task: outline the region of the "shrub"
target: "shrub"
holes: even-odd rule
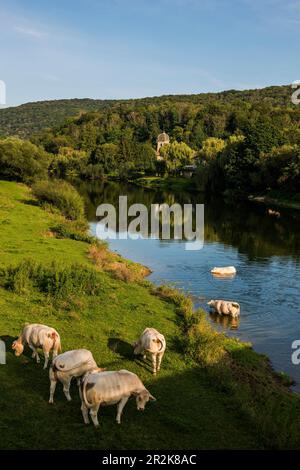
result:
[[[34,288],[42,293],[51,295],[60,298],[71,294],[98,295],[102,290],[99,273],[93,269],[77,264],[69,266],[62,266],[54,262],[48,266],[39,263],[32,260],[24,260],[16,266],[3,269],[1,273],[2,284],[5,288],[20,294]]]
[[[96,239],[88,234],[83,230],[80,230],[73,226],[73,224],[69,223],[62,223],[50,228],[51,232],[58,238],[66,238],[91,244],[95,242]]]
[[[45,181],[40,181],[33,185],[32,191],[41,203],[48,203],[58,208],[65,217],[72,220],[83,219],[84,215],[84,203],[82,198],[74,187],[70,184],[61,180],[43,180]]]
[[[18,138],[11,137],[1,140],[0,141],[0,178],[28,183],[31,183],[36,180],[46,178],[48,173],[48,168],[50,161],[50,157],[44,150],[28,141],[24,141]]]

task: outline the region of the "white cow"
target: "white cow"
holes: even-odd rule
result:
[[[88,373],[82,381],[82,404],[81,408],[85,425],[89,423],[88,409],[94,426],[99,426],[98,417],[98,413],[100,405],[111,405],[118,404],[116,421],[119,425],[121,422],[121,415],[125,405],[131,396],[136,396],[137,410],[144,410],[146,403],[150,400],[156,400],[145,387],[137,375],[126,370],[108,371],[100,373]]]
[[[222,277],[225,276],[234,276],[236,273],[236,268],[233,266],[228,266],[226,267],[214,267],[211,271],[211,272],[213,275]]]
[[[91,352],[85,349],[76,349],[78,350],[73,350],[62,353],[53,360],[52,365],[49,370],[50,388],[50,394],[49,403],[53,405],[54,399],[54,395],[58,379],[63,385],[63,391],[68,401],[71,401],[70,390],[70,385],[73,378],[76,378],[80,396],[81,396],[81,392],[80,388],[81,382],[81,377],[88,372],[94,370],[101,371],[105,369],[99,369],[96,363]]]
[[[142,354],[145,360],[146,358],[146,353],[149,353],[152,361],[153,371],[154,376],[159,369],[160,371],[161,362],[166,349],[166,342],[165,337],[154,328],[146,328],[138,340],[134,345],[134,354],[137,355]]]
[[[49,356],[52,349],[53,360],[61,350],[61,344],[60,337],[57,331],[53,328],[49,327],[45,325],[37,324],[28,324],[24,326],[24,327],[18,339],[13,342],[12,348],[15,352],[15,356],[20,356],[23,352],[26,344],[33,350],[32,357],[37,359],[36,360],[38,364],[40,360],[37,350],[37,348],[42,348],[44,353],[45,361],[44,365],[44,369],[46,369],[48,364]]]
[[[240,307],[239,303],[230,301],[222,300],[209,300],[208,304],[215,312],[221,315],[229,315],[233,317],[233,318],[237,318],[240,314]]]

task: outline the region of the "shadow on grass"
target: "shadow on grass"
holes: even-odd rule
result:
[[[31,199],[24,199],[20,200],[21,203],[32,206],[40,206],[39,202],[37,200]]]
[[[121,338],[109,338],[107,344],[109,349],[123,357],[123,358],[133,360],[134,358],[133,350],[133,346],[129,343],[120,339]]]

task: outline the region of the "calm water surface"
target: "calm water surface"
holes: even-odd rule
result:
[[[241,305],[241,316],[238,323],[232,323],[226,318],[207,316],[217,329],[226,329],[227,334],[247,341],[251,341],[256,351],[267,354],[271,359],[276,370],[284,371],[293,377],[297,382],[295,389],[300,393],[300,366],[293,365],[291,361],[291,343],[296,339],[300,339],[300,314],[299,297],[300,275],[300,213],[281,210],[281,217],[277,219],[266,214],[266,207],[253,205],[226,205],[222,200],[214,201],[203,201],[201,195],[188,193],[165,191],[152,191],[122,184],[121,183],[79,183],[79,190],[85,197],[91,229],[95,234],[97,219],[95,213],[97,206],[103,202],[109,202],[118,207],[118,195],[128,195],[128,205],[135,203],[142,203],[149,207],[154,203],[205,203],[205,236],[204,249],[197,251],[185,251],[183,242],[150,239],[128,240],[110,240],[110,248],[128,258],[146,265],[153,271],[149,279],[156,283],[172,283],[193,296],[195,304],[207,310],[207,301],[211,299],[229,299],[238,301]],[[233,265],[237,268],[237,275],[232,279],[215,279],[210,273],[211,267]]]

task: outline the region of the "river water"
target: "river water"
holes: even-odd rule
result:
[[[252,343],[255,350],[268,355],[276,371],[284,371],[296,380],[295,390],[300,392],[300,366],[292,363],[292,342],[300,339],[300,305],[299,301],[300,283],[300,213],[296,211],[280,210],[280,218],[268,215],[266,207],[253,204],[242,204],[228,205],[222,200],[204,200],[202,195],[183,192],[165,191],[153,191],[126,184],[93,182],[94,183],[79,183],[78,188],[85,199],[88,218],[92,232],[96,234],[96,207],[103,202],[113,204],[117,209],[120,195],[128,195],[128,205],[135,203],[145,204],[148,208],[155,203],[181,204],[188,203],[204,203],[205,214],[204,247],[198,251],[185,251],[183,241],[146,238],[136,240],[128,239],[111,239],[109,243],[111,250],[116,251],[125,257],[148,266],[153,271],[149,279],[155,283],[170,283],[192,295],[195,305],[203,308],[208,311],[207,301],[211,299],[228,299],[238,301],[241,306],[241,316],[239,322],[208,314],[208,318],[217,329],[226,330],[227,334]],[[234,265],[237,270],[236,277],[229,279],[221,279],[213,277],[210,272],[212,267]]]

